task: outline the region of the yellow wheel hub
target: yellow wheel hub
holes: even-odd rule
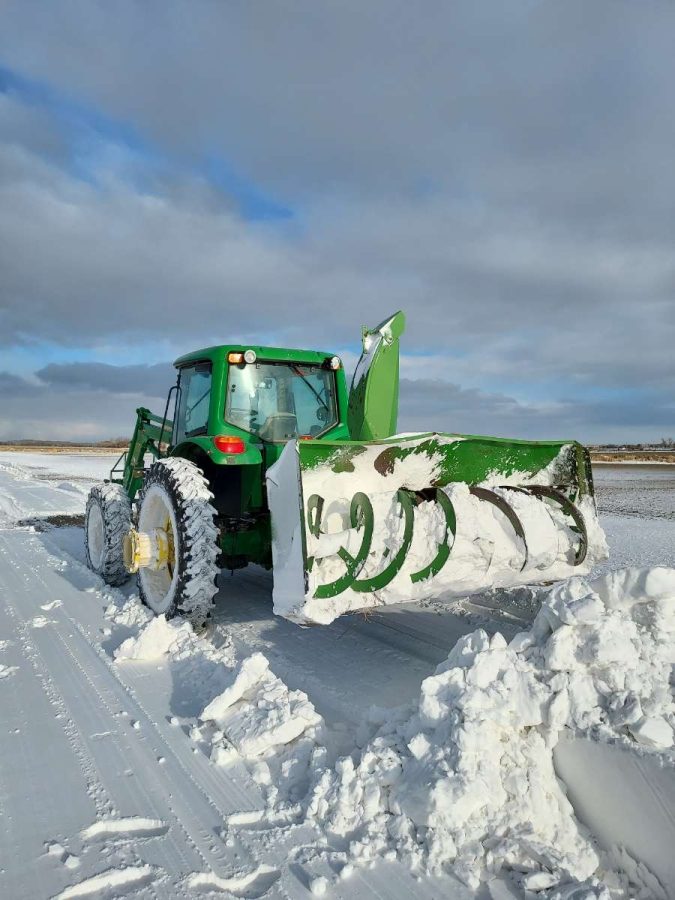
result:
[[[157,528],[149,532],[142,532],[132,529],[125,535],[123,545],[123,556],[125,568],[131,573],[137,572],[142,568],[147,568],[157,571],[167,566],[172,575],[175,562],[175,552],[172,527],[169,520],[166,528]]]

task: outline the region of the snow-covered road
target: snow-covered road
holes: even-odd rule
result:
[[[20,520],[82,513],[89,484],[109,471],[110,458],[0,454],[0,494],[4,519],[0,527],[0,760],[0,895],[13,900],[128,893],[150,897],[185,897],[212,890],[236,897],[307,896],[307,879],[301,865],[283,867],[264,862],[237,837],[219,837],[228,816],[261,808],[261,792],[243,764],[218,770],[186,735],[188,725],[214,693],[200,665],[190,680],[189,664],[115,664],[112,653],[133,629],[103,616],[113,595],[118,601],[122,593],[108,590],[84,565],[81,528],[64,526],[43,532],[13,526]],[[336,748],[349,741],[344,732],[372,702],[393,706],[418,690],[421,680],[469,626],[462,615],[450,616],[440,632],[424,620],[440,618],[435,611],[421,612],[414,625],[350,620],[325,629],[304,630],[271,616],[271,575],[255,570],[223,576],[218,621],[209,637],[216,646],[230,632],[243,653],[264,647],[282,677],[310,692],[332,727]],[[350,880],[349,889],[333,896],[433,897],[442,882],[445,897],[474,895],[448,877],[422,885],[390,862]],[[283,863],[289,853],[285,847],[267,857]],[[91,826],[110,820],[109,828]]]
[[[81,528],[67,526],[40,531],[15,525],[20,520],[82,513],[88,485],[108,472],[111,458],[0,453],[0,846],[0,896],[20,900],[97,896],[184,897],[207,893],[238,897],[304,897],[325,889],[321,868],[302,853],[312,836],[301,824],[292,830],[256,832],[256,812],[265,805],[265,779],[255,779],[243,761],[215,767],[209,758],[210,744],[193,730],[199,713],[222,689],[222,661],[264,653],[273,671],[292,690],[303,690],[325,722],[324,745],[332,758],[350,750],[368,707],[394,707],[418,697],[422,679],[431,674],[460,636],[479,627],[511,637],[533,617],[536,595],[529,589],[471,598],[462,604],[433,603],[391,608],[368,617],[350,616],[323,628],[302,629],[271,614],[271,574],[256,568],[221,575],[216,619],[203,642],[206,650],[138,662],[115,661],[114,653],[126,638],[135,635],[147,616],[132,597],[133,585],[121,591],[106,588],[84,565]],[[399,862],[383,860],[371,868],[357,869],[348,881],[331,881],[327,897],[508,897],[508,887],[500,882],[477,894],[449,875],[415,878]],[[675,566],[675,521],[664,516],[650,518],[611,513],[603,519],[614,555],[605,568],[637,563]],[[250,828],[228,829],[226,823],[248,821]]]

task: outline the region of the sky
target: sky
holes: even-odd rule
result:
[[[373,326],[397,309],[405,310],[399,428],[599,442],[655,440],[675,434],[675,4],[668,0],[512,0],[426,0],[423,4],[397,0],[117,0],[113,4],[96,0],[3,0],[0,4],[0,439],[35,438],[94,440],[129,434],[138,404],[162,411],[176,356],[204,345],[238,342],[321,349],[341,354],[350,368],[358,357],[361,325]]]

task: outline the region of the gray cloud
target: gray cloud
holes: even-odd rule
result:
[[[53,388],[64,388],[68,390],[102,391],[115,394],[137,394],[142,393],[147,396],[161,398],[165,397],[170,387],[175,381],[175,370],[168,364],[115,366],[101,363],[80,363],[58,364],[52,363],[39,370],[36,375],[42,382]]]
[[[40,370],[38,379],[29,379],[0,371],[0,440],[30,438],[65,440],[95,440],[130,435],[135,421],[135,411],[138,406],[146,406],[159,413],[163,412],[165,396],[174,377],[172,366],[134,366],[122,367],[82,364],[52,365]]]
[[[661,437],[675,433],[675,402],[655,394],[648,397],[586,401],[567,400],[545,403],[524,403],[506,395],[465,388],[444,381],[427,379],[413,380],[402,378],[400,388],[400,410],[398,426],[400,431],[425,431],[432,430],[470,434],[483,434],[539,440],[572,438],[590,443],[608,441],[639,441],[645,432]]]
[[[328,4],[172,3],[69,2],[35,12],[30,3],[11,2],[3,9],[0,56],[18,71],[49,82],[134,127],[155,146],[161,165],[111,146],[96,146],[97,179],[78,177],[67,135],[46,112],[0,93],[0,346],[38,340],[74,346],[130,345],[162,339],[189,349],[202,344],[239,340],[353,350],[360,322],[373,323],[400,306],[408,312],[404,370],[409,377],[440,377],[451,385],[432,387],[403,411],[426,429],[431,418],[467,421],[460,429],[530,434],[580,429],[590,434],[659,434],[673,414],[668,400],[675,388],[675,166],[675,62],[672,46],[675,6],[617,1],[509,4],[429,3],[424,12],[401,0]],[[198,168],[207,155],[221,155],[241,174],[297,209],[297,221],[281,226],[242,220],[231,197],[208,182]],[[140,374],[47,367],[40,376],[57,386],[93,392],[121,377],[130,390]]]

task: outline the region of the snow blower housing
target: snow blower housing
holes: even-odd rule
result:
[[[255,563],[274,569],[274,612],[301,623],[328,623],[344,612],[413,599],[556,579],[586,572],[607,550],[597,522],[588,452],[575,441],[533,442],[437,433],[396,436],[400,340],[405,317],[399,312],[373,330],[363,329],[363,351],[348,393],[342,361],[330,353],[251,346],[216,346],[177,359],[178,380],[170,392],[163,417],[140,408],[131,443],[112,471],[110,482],[93,489],[88,502],[85,534],[89,566],[114,585],[136,571],[141,597],[156,613],[181,614],[203,621],[211,608],[217,570]]]

